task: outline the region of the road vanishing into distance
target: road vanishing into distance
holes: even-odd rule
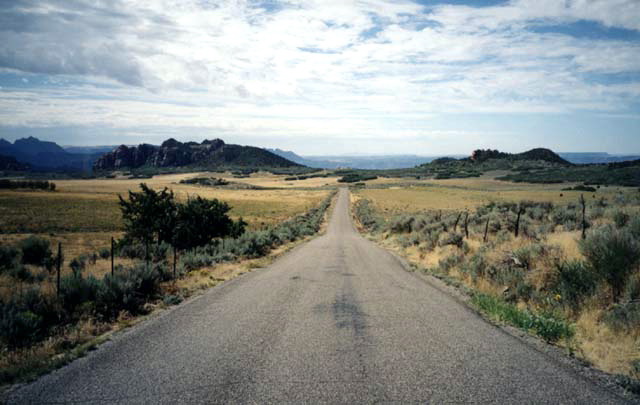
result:
[[[341,188],[326,233],[291,251],[266,269],[258,270],[217,286],[200,296],[130,329],[73,363],[13,392],[6,398],[9,403],[246,403],[386,403],[391,402],[456,403],[623,403],[623,399],[582,377],[572,369],[488,323],[446,293],[404,269],[395,257],[357,234],[349,214],[349,191]]]

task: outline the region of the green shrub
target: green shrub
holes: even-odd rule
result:
[[[72,259],[69,265],[74,274],[80,273],[85,269],[86,265],[86,261],[85,257],[78,257],[73,259]]]
[[[52,263],[52,253],[50,249],[49,241],[35,236],[31,236],[19,242],[19,247],[22,252],[22,263],[27,264],[42,266],[47,265]]]
[[[393,220],[389,225],[389,229],[394,233],[408,233],[412,231],[412,226],[415,220],[415,218],[411,216],[401,216],[403,217],[398,217]]]
[[[0,273],[7,270],[11,269],[17,266],[21,261],[21,252],[17,248],[9,246],[0,245]]]
[[[111,252],[109,248],[102,248],[101,250],[100,248],[99,254],[100,258],[105,259],[106,259],[110,258],[111,254]]]
[[[548,250],[548,247],[542,244],[538,243],[534,243],[524,246],[513,251],[513,257],[517,262],[522,267],[528,270],[531,270],[535,261],[545,254]]]
[[[181,304],[180,303],[185,299],[182,296],[178,295],[168,295],[163,298],[163,303],[168,306]]]
[[[627,301],[640,301],[640,273],[630,277],[626,285],[624,295],[624,299]]]
[[[614,305],[604,316],[604,321],[615,330],[622,330],[626,331],[637,330],[640,326],[640,302],[628,302]]]
[[[368,200],[361,199],[356,202],[354,209],[356,217],[363,226],[368,230],[372,232],[376,232],[383,228],[384,222],[379,216],[377,216],[371,202]]]
[[[640,216],[635,215],[630,221],[629,220],[628,227],[629,231],[633,236],[635,239],[640,240]]]
[[[592,295],[595,291],[598,281],[598,275],[593,272],[593,270],[582,261],[572,260],[573,261],[562,262],[557,265],[558,275],[557,283],[555,288],[556,293],[560,295],[561,300],[576,311],[582,303],[584,299]]]
[[[76,310],[83,306],[87,302],[95,301],[101,282],[92,276],[86,278],[79,272],[74,272],[73,274],[61,277],[60,286],[60,298],[64,309],[67,315],[72,318],[76,316]]]
[[[439,261],[438,267],[442,272],[447,273],[452,269],[462,263],[465,257],[461,254],[452,254]]]
[[[463,236],[457,233],[447,233],[440,241],[440,246],[452,245],[458,247],[458,248],[462,248],[463,242]]]
[[[571,338],[574,334],[574,330],[567,322],[557,315],[553,313],[536,314],[526,310],[521,310],[514,304],[508,303],[496,297],[487,294],[477,293],[473,295],[471,302],[474,306],[491,317],[500,321],[505,322],[522,329],[532,331],[546,340],[550,342],[555,342],[563,338]]]
[[[23,264],[19,264],[9,270],[8,274],[15,279],[24,282],[34,282],[35,278],[34,274],[27,268]]]
[[[580,241],[580,250],[587,260],[587,262],[595,272],[608,282],[612,289],[613,297],[615,301],[620,297],[623,290],[626,279],[636,267],[640,261],[640,244],[635,240],[630,232],[625,229],[615,229],[609,226],[591,232],[585,240]]]
[[[13,297],[7,301],[0,301],[0,338],[11,348],[27,346],[46,337],[50,328],[54,325],[58,318],[54,304],[41,295],[40,291],[36,289],[30,289],[20,294]]]
[[[612,219],[617,228],[621,228],[625,226],[626,226],[630,219],[630,215],[625,212],[621,210],[617,210],[612,214]]]
[[[132,314],[137,314],[141,313],[145,302],[156,295],[159,290],[160,275],[157,270],[150,266],[139,265],[114,274],[105,276],[96,293],[96,310],[99,315],[107,319],[114,319],[123,309]]]

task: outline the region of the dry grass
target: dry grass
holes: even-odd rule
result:
[[[398,214],[416,213],[425,210],[453,210],[472,209],[492,201],[508,201],[517,202],[522,200],[547,201],[560,205],[578,201],[581,192],[560,190],[569,185],[540,185],[518,184],[497,181],[486,176],[478,179],[428,180],[421,185],[403,186],[387,189],[363,189],[355,191],[352,203],[361,198],[371,199],[378,213],[388,219]],[[596,367],[608,372],[640,378],[633,366],[633,361],[640,361],[640,331],[615,332],[601,319],[607,308],[603,297],[607,295],[607,288],[599,286],[595,297],[577,313],[567,313],[568,319],[575,321],[575,337],[572,341],[564,342]],[[545,291],[554,283],[558,275],[557,262],[568,259],[584,260],[579,248],[580,231],[560,231],[545,234],[543,242],[552,248],[536,259],[534,267],[526,271],[526,283],[538,291]],[[423,268],[436,269],[440,261],[460,250],[451,246],[437,247],[431,252],[422,251],[419,246],[401,247],[394,235],[378,234],[376,238],[380,244],[404,256],[411,262]],[[504,287],[481,277],[474,280],[454,268],[446,276],[455,283],[461,282],[465,287],[494,296],[502,296]],[[507,260],[514,251],[536,242],[526,238],[511,238],[483,255],[490,264]],[[637,193],[637,189],[614,187],[602,187],[595,195],[615,202],[618,193]],[[479,235],[472,234],[470,240],[465,240],[470,249],[465,256],[467,260],[482,246]],[[539,310],[535,303],[519,301],[517,305],[520,309]],[[624,210],[634,215],[638,207],[625,207]],[[611,218],[600,218],[596,223],[610,222]],[[591,198],[591,193],[584,196]]]
[[[576,339],[578,340],[580,351],[583,357],[602,370],[612,373],[628,375],[633,375],[634,373],[631,367],[632,360],[640,360],[640,337],[639,333],[631,334],[616,333],[600,320],[603,312],[599,309],[589,309],[582,312],[576,323]],[[640,378],[640,375],[635,375],[634,378]]]
[[[198,195],[207,198],[216,198],[229,203],[232,208],[230,215],[235,218],[243,217],[253,229],[279,222],[306,211],[320,202],[327,194],[328,190],[298,190],[294,189],[274,190],[239,190],[219,189],[176,183],[181,179],[197,176],[203,173],[155,176],[151,179],[137,180],[121,179],[63,180],[56,181],[58,192],[36,192],[4,191],[0,192],[0,233],[48,233],[71,232],[113,232],[122,230],[122,223],[118,200],[118,195],[126,196],[129,190],[138,191],[140,182],[144,182],[154,189],[160,189],[167,187],[173,190],[178,200],[185,200],[190,196]]]
[[[581,235],[580,231],[565,231],[561,232],[557,232],[546,235],[546,240],[548,244],[554,245],[560,247],[560,248],[568,259],[583,259],[583,255],[581,253],[578,245]]]
[[[373,200],[378,211],[389,214],[412,212],[423,210],[454,210],[473,209],[478,206],[494,201],[512,201],[516,202],[524,200],[543,202],[550,201],[557,204],[564,204],[578,201],[581,193],[574,191],[559,191],[551,189],[543,189],[537,186],[527,189],[520,185],[520,189],[509,189],[491,188],[485,189],[477,188],[462,188],[454,187],[451,180],[442,180],[448,181],[447,185],[438,185],[425,187],[421,186],[415,186],[407,188],[371,189],[364,189],[356,192],[363,197]],[[611,196],[615,194],[599,192],[601,196]],[[493,184],[494,180],[485,180]],[[501,184],[505,182],[497,182]]]

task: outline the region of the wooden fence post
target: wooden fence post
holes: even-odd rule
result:
[[[58,245],[57,269],[57,273],[56,288],[57,295],[59,298],[60,292],[60,281],[61,275],[62,253],[61,242],[59,242]]]
[[[582,206],[582,239],[586,239],[586,202],[582,193],[580,197],[580,202]]]
[[[174,252],[173,259],[173,275],[174,281],[176,278],[177,252],[175,245],[173,247],[173,254]]]
[[[469,238],[468,225],[468,219],[469,215],[468,211],[466,211],[465,216],[464,227],[465,235],[467,239]]]
[[[458,223],[461,217],[462,213],[459,213],[454,224],[453,232],[456,232]]]
[[[111,250],[110,254],[111,262],[111,275],[113,278],[114,274],[114,239],[115,238],[111,237]]]
[[[515,237],[517,238],[519,234],[519,227],[521,215],[524,211],[523,207],[519,207],[518,211],[517,218],[515,226]]]
[[[488,231],[490,219],[489,215],[487,218],[487,219],[484,232],[483,241],[485,244],[487,241]]]

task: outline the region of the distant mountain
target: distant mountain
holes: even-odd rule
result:
[[[119,145],[108,145],[104,146],[62,146],[65,151],[69,153],[76,154],[91,154],[89,155],[98,154],[102,154],[110,152],[115,149]]]
[[[570,162],[576,164],[596,164],[620,162],[630,161],[640,159],[640,155],[613,155],[603,152],[590,152],[586,153],[559,153],[560,156]]]
[[[410,168],[432,161],[436,156],[399,155],[361,156],[300,156],[293,152],[276,149],[266,149],[271,152],[297,163],[310,167],[328,169],[350,168],[354,169],[375,170]]]
[[[136,147],[130,147],[122,145],[100,157],[94,164],[94,169],[101,171],[123,169],[133,169],[145,167],[153,168],[188,167],[213,169],[244,168],[256,169],[263,168],[279,168],[302,167],[301,165],[265,150],[257,147],[226,144],[220,139],[206,140],[199,144],[195,142],[183,143],[170,138],[158,146],[147,144],[142,144]]]
[[[28,164],[34,169],[45,170],[49,169],[78,171],[80,170],[87,171],[91,169],[93,162],[99,155],[95,154],[91,154],[69,153],[54,142],[42,141],[33,137],[17,139],[13,144],[3,139],[0,139],[0,155],[9,156],[13,157],[19,162]]]
[[[14,157],[8,156],[0,155],[0,170],[5,171],[29,171],[31,167],[27,164],[21,163],[17,161]]]

